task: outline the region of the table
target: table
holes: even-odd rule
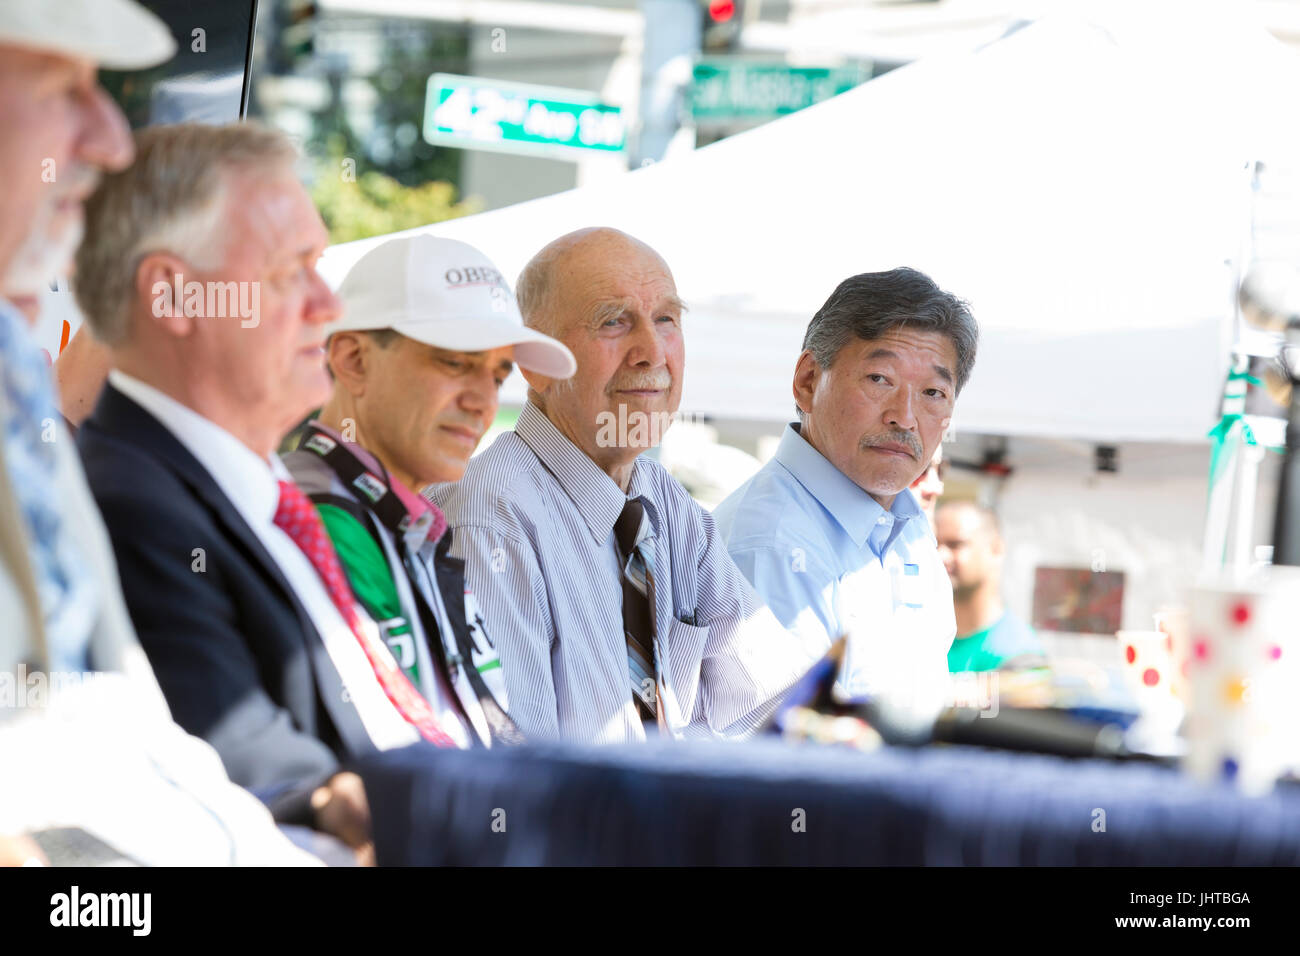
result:
[[[1066,759],[962,747],[886,748],[870,753],[787,744],[773,737],[737,743],[660,741],[613,747],[554,745],[487,751],[449,751],[420,745],[374,757],[358,765],[371,797],[378,860],[384,865],[1167,865],[1300,865],[1300,788],[1285,785],[1266,797],[1245,798],[1225,787],[1203,787],[1169,768],[1145,764]]]

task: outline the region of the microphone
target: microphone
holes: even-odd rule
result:
[[[1047,754],[1070,758],[1093,758],[1148,761],[1171,765],[1174,760],[1133,750],[1127,745],[1124,728],[1118,724],[1082,720],[1061,709],[1003,707],[993,714],[973,708],[947,707],[931,720],[925,720],[916,711],[894,707],[884,700],[869,700],[858,705],[857,712],[887,743],[904,746],[921,746],[931,744],[948,744]]]

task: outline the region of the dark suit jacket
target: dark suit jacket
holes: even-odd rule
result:
[[[232,780],[259,795],[280,820],[305,820],[310,791],[339,768],[340,762],[375,751],[311,620],[277,565],[209,473],[156,418],[109,384],[77,440],[89,483],[112,539],[127,607],[174,717],[184,729],[207,740],[219,753]]]

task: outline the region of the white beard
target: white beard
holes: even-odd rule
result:
[[[13,259],[0,284],[0,290],[11,295],[38,295],[55,279],[65,274],[82,239],[84,227],[82,218],[78,217],[54,234],[54,211],[52,205],[44,205],[38,215],[37,221]]]

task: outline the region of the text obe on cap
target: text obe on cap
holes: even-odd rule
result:
[[[521,367],[555,378],[569,378],[577,367],[570,350],[557,340],[525,326],[514,296],[500,271],[482,252],[458,240],[421,234],[390,239],[369,250],[353,265],[337,291],[346,305],[344,317],[326,329],[327,333],[390,329],[436,348],[472,352],[514,345],[514,360]]]

